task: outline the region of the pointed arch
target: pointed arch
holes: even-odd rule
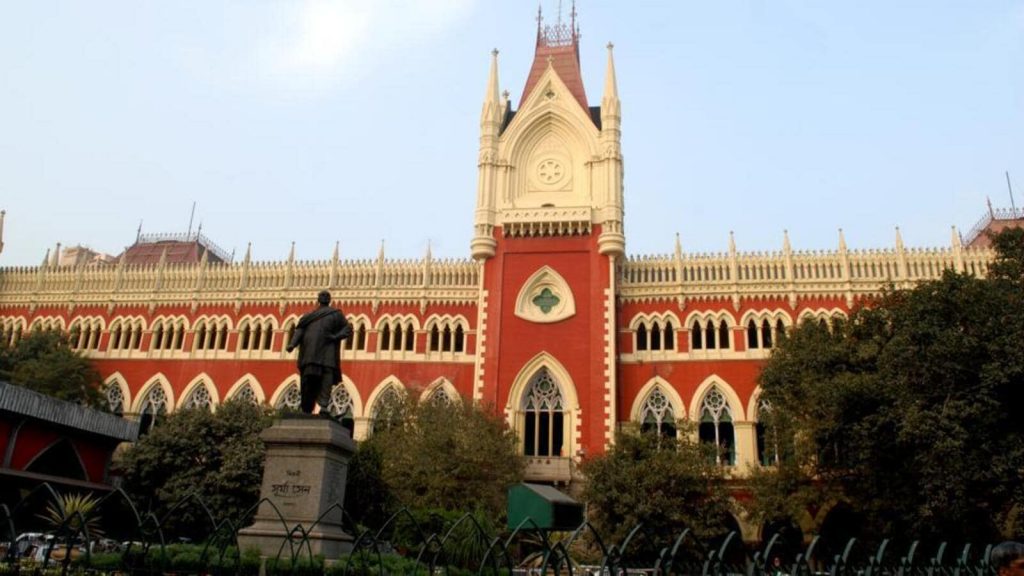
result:
[[[133,400],[131,406],[131,413],[138,413],[142,410],[142,405],[154,386],[158,386],[163,389],[167,403],[167,412],[172,411],[175,404],[175,397],[171,386],[168,379],[162,372],[158,372],[147,380],[140,389],[139,392]]]
[[[564,435],[563,451],[570,457],[579,453],[580,441],[578,426],[581,414],[578,393],[574,381],[564,366],[557,358],[546,352],[541,352],[523,365],[512,384],[505,408],[506,419],[510,427],[518,433],[520,443],[525,441],[526,412],[522,408],[523,401],[535,377],[544,369],[552,376],[558,387],[565,416],[563,423]]]
[[[343,386],[347,392],[351,400],[352,404],[353,415],[357,418],[369,415],[364,413],[364,406],[357,387],[347,374],[342,374],[342,380],[335,386]]]
[[[111,395],[107,394],[110,386],[118,386],[122,400],[122,413],[128,412],[132,404],[132,399],[129,387],[125,378],[119,371],[116,371],[103,380],[103,390],[109,401]],[[111,409],[114,409],[111,404]]]
[[[367,403],[368,417],[368,424],[371,431],[389,427],[397,423],[396,417],[400,413],[395,410],[396,406],[391,402],[397,403],[404,400],[409,396],[406,388],[396,376],[390,375],[380,382],[370,396]]]
[[[404,398],[407,394],[407,390],[405,386],[398,377],[392,374],[384,378],[373,390],[369,396],[366,403],[366,416],[371,417],[373,411],[380,400],[383,393],[390,387],[395,387]]]
[[[266,403],[266,399],[262,384],[259,381],[252,373],[246,373],[233,384],[225,395],[225,401],[229,401],[233,399],[247,386],[251,389],[258,405],[262,405]]]
[[[205,387],[210,397],[210,406],[211,410],[215,410],[221,403],[217,388],[212,378],[206,372],[202,372],[190,381],[183,390],[178,403],[175,404],[174,409],[177,410],[183,407],[183,403],[188,400],[198,387]]]
[[[298,374],[293,374],[284,379],[276,388],[270,399],[268,404],[272,407],[277,408],[281,402],[282,396],[286,394],[290,387],[293,385],[298,389],[300,386],[300,378]]]
[[[426,402],[436,393],[441,389],[453,402],[462,403],[462,398],[451,382],[446,377],[439,377],[422,390],[419,400],[421,402]]]
[[[690,420],[694,422],[699,422],[700,418],[700,408],[706,395],[714,388],[720,391],[728,404],[734,420],[739,421],[743,421],[747,420],[743,404],[738,395],[727,381],[716,374],[709,376],[697,387],[690,404],[689,415]]]
[[[759,421],[759,405],[763,390],[759,383],[752,392],[747,404],[746,415],[750,421]]]
[[[534,374],[542,368],[547,368],[558,381],[563,397],[563,401],[569,410],[579,411],[579,401],[576,388],[573,380],[561,362],[547,352],[541,352],[523,365],[513,382],[505,408],[506,414],[516,410]]]
[[[641,389],[635,397],[630,410],[630,421],[635,422],[639,422],[642,415],[641,411],[646,401],[656,387],[660,389],[664,394],[672,405],[673,412],[679,418],[683,418],[687,414],[684,402],[675,387],[666,380],[659,376],[655,376],[648,381]]]

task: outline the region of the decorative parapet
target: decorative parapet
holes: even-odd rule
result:
[[[740,299],[775,297],[786,297],[792,302],[801,297],[825,296],[846,297],[849,302],[859,296],[879,294],[885,286],[908,287],[919,281],[938,279],[947,268],[984,277],[994,253],[991,249],[951,247],[950,248],[816,251],[752,253],[688,254],[630,257],[620,265],[620,298],[629,301],[677,299],[681,302],[690,299],[705,300],[725,298]]]
[[[591,230],[592,210],[588,207],[555,208],[549,207],[508,210],[503,212],[501,217],[504,235],[508,237],[526,236],[530,237],[543,236],[561,236],[584,235],[589,234]]]
[[[478,266],[470,260],[427,260],[391,261],[362,260],[358,261],[264,262],[217,263],[213,262],[122,265],[115,267],[20,267],[0,269],[0,305],[78,305],[206,303],[229,303],[256,302],[269,303],[310,302],[318,289],[330,289],[338,301],[351,304],[362,302],[417,302],[476,303],[478,295]]]

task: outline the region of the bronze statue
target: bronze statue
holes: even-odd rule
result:
[[[331,296],[325,289],[317,295],[318,308],[302,316],[287,347],[288,353],[298,347],[299,351],[297,362],[301,380],[301,411],[307,414],[312,414],[314,402],[319,403],[321,415],[329,416],[329,406],[332,388],[341,381],[340,352],[341,341],[352,337],[352,328],[340,310],[330,306]]]

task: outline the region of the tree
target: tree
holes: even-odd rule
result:
[[[57,398],[97,408],[105,408],[106,404],[99,390],[101,380],[98,372],[89,360],[71,348],[67,336],[60,332],[33,330],[12,347],[0,347],[0,379]]]
[[[701,539],[719,535],[725,528],[729,505],[721,466],[716,466],[707,446],[692,441],[685,433],[680,440],[669,440],[652,433],[619,432],[614,445],[604,454],[586,459],[582,469],[586,479],[583,497],[588,506],[589,521],[595,526],[606,543],[620,543],[633,527],[642,522],[646,532],[667,538],[673,538],[688,527]]]
[[[187,499],[187,504],[170,517],[164,529],[198,539],[211,532],[211,525],[197,502],[201,501],[214,515],[216,521],[230,520],[237,527],[246,526],[252,519],[244,514],[257,503],[262,479],[262,470],[265,448],[259,437],[260,432],[270,424],[270,414],[266,409],[240,401],[228,401],[220,406],[215,414],[203,409],[184,409],[171,414],[127,451],[122,462],[125,489],[142,510],[153,510],[161,519],[179,502]],[[195,495],[199,500],[190,500]]]
[[[838,321],[829,326],[805,322],[777,347],[761,375],[764,398],[771,403],[773,419],[770,425],[784,447],[779,469],[755,475],[752,514],[765,520],[770,512],[761,504],[786,497],[821,506],[825,497],[841,499],[865,519],[865,528],[881,533],[990,540],[1019,531],[1024,467],[1024,420],[1017,414],[1024,399],[1024,305],[1024,232],[1016,230],[995,238],[997,256],[986,279],[947,271],[940,280],[923,283],[910,290],[891,291],[853,311],[849,321]]]
[[[397,413],[392,425],[376,432],[360,447],[362,461],[376,462],[380,477],[394,503],[421,510],[473,511],[478,509],[495,518],[504,515],[508,486],[523,480],[524,459],[517,453],[515,439],[503,420],[489,411],[467,402],[428,401],[421,403],[407,401],[396,407]]]

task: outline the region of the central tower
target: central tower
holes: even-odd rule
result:
[[[471,256],[482,266],[478,356],[473,398],[501,409],[519,435],[523,453],[529,457],[528,477],[539,480],[568,481],[576,458],[585,453],[600,452],[613,439],[615,416],[615,267],[624,252],[622,162],[620,146],[620,113],[611,44],[608,48],[604,93],[599,107],[589,107],[580,69],[579,33],[574,9],[570,23],[544,26],[539,14],[534,60],[517,110],[499,90],[497,50],[493,52],[480,123],[479,177]]]

